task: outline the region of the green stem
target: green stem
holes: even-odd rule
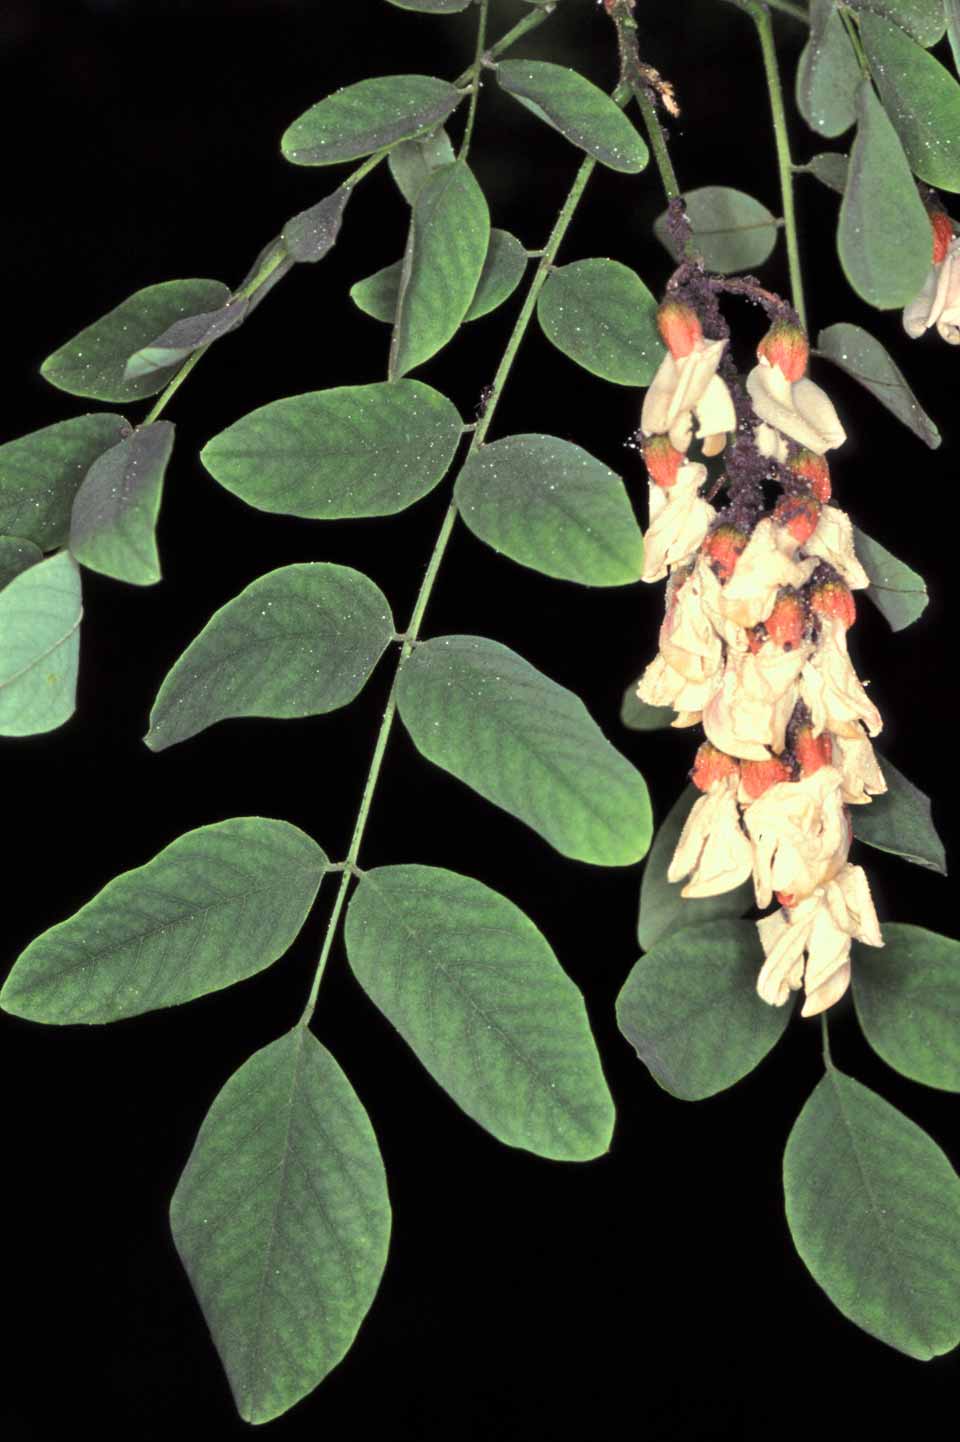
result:
[[[770,15],[767,4],[751,0],[745,6],[757,29],[760,42],[773,122],[780,181],[792,300],[804,331],[807,327],[794,200],[792,160],[790,150],[785,109]]]
[[[833,1064],[829,1041],[829,1035],[827,1017],[826,1013],[822,1012],[821,1017],[822,1053],[825,1067],[829,1070],[833,1070]]]
[[[349,886],[352,870],[356,865],[396,713],[398,686],[403,667],[414,648],[457,517],[456,504],[451,502],[441,524],[408,625],[376,742],[340,884],[327,927],[309,997],[299,1025],[307,1025],[312,1015]],[[475,454],[483,444],[501,395],[534,312],[537,300],[596,163],[591,157],[583,161],[553,228],[494,377],[484,414],[474,429],[466,459]],[[618,103],[624,104],[630,93],[624,90],[615,93]]]
[[[467,159],[472,138],[478,105],[482,66],[488,15],[488,0],[480,0],[475,58],[472,70],[471,89],[468,116],[458,158],[463,161]]]
[[[841,20],[846,30],[857,59],[861,72],[866,79],[872,82],[872,71],[861,41],[854,14],[845,5],[838,5],[838,10]]]
[[[646,87],[640,84],[633,87],[633,92],[637,101],[665,193],[668,201],[679,197],[681,193],[677,177],[668,151],[662,126],[653,101]]]
[[[508,31],[494,44],[483,58],[486,62],[495,60],[498,56],[516,43],[521,38],[544,23],[553,12],[545,9],[537,9],[529,13]],[[466,77],[461,78],[469,78],[469,71]]]
[[[769,7],[793,18],[809,26],[809,14],[801,5],[795,3],[791,0],[766,0]]]

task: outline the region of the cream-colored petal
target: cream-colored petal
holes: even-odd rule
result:
[[[665,576],[669,567],[680,565],[698,550],[716,514],[715,509],[698,495],[699,488],[707,478],[707,470],[703,465],[691,463],[680,466],[674,486],[664,489],[650,481],[649,502],[650,524],[644,538],[644,565],[642,577],[646,582],[653,582]]]
[[[726,383],[720,375],[712,375],[695,407],[699,427],[696,434],[699,438],[736,430],[737,421],[733,401]]]
[[[798,588],[806,583],[818,564],[815,558],[796,559],[797,544],[784,527],[777,526],[770,518],[764,518],[755,527],[731,577],[722,588],[717,604],[722,614],[738,626],[749,628],[766,619],[772,610],[780,588],[787,586]]]
[[[843,799],[848,804],[869,804],[872,796],[886,793],[887,785],[879,766],[873,746],[864,733],[862,726],[858,726],[858,734],[852,737],[844,736],[832,736],[834,764],[840,769],[843,779]]]
[[[846,861],[850,843],[850,832],[842,799],[842,778],[836,767],[824,766],[807,778],[775,784],[743,811],[744,823],[754,845],[754,879],[757,902],[761,908],[768,905],[773,891],[784,892],[801,900],[838,873]]]
[[[767,760],[770,754],[767,744],[750,733],[762,726],[764,716],[757,718],[754,709],[746,707],[740,693],[739,678],[735,667],[727,666],[720,684],[703,707],[703,726],[708,739],[720,750],[742,759]]]
[[[722,664],[722,642],[703,606],[701,574],[696,569],[675,592],[660,630],[659,641],[660,652],[671,666],[690,681],[701,682],[717,674]]]
[[[698,710],[696,711],[681,711],[670,724],[672,728],[685,728],[696,725],[701,721],[702,712]]]
[[[641,428],[647,435],[670,432],[672,442],[678,450],[686,451],[692,426],[691,415],[704,395],[717,369],[727,342],[723,340],[711,341],[702,340],[687,356],[675,359],[668,351],[646,393],[641,413]],[[681,427],[680,440],[686,439],[684,444],[676,444],[672,432],[679,422]]]
[[[680,894],[689,899],[721,894],[735,888],[750,876],[752,868],[752,848],[739,823],[739,809],[736,802],[736,776],[730,776],[716,783],[693,806],[668,869],[668,881],[676,882],[686,877],[690,878]]]
[[[960,242],[953,240],[944,263],[946,274],[942,307],[936,323],[941,338],[953,345],[960,344]]]
[[[905,306],[902,313],[902,320],[905,331],[913,340],[921,337],[933,322],[932,311],[942,267],[942,265],[931,266],[921,290],[916,297]]]
[[[845,993],[849,987],[851,976],[850,962],[842,965],[820,986],[812,992],[808,991],[800,1013],[802,1018],[808,1018],[821,1013],[837,1002]]]
[[[859,942],[881,948],[884,944],[866,874],[863,867],[848,865],[840,871],[835,879],[835,884],[841,892],[853,924],[852,934]]]
[[[802,908],[798,906],[789,917],[782,909],[758,921],[757,926],[766,959],[757,979],[756,990],[763,1001],[775,1006],[784,1006],[792,991],[798,990],[802,984],[806,939],[811,924]]]
[[[867,694],[850,661],[846,645],[846,633],[842,622],[833,617],[822,617],[819,645],[802,672],[800,680],[800,697],[810,710],[814,734],[819,735],[825,728],[835,735],[857,739],[862,736],[861,721],[871,736],[879,734],[883,724],[879,711]]]
[[[773,459],[784,465],[789,457],[789,446],[787,441],[777,430],[763,421],[757,427],[754,434],[754,440],[758,451],[762,456]]]
[[[845,433],[830,399],[820,387],[805,377],[791,384],[778,366],[772,366],[762,358],[746,377],[746,388],[754,410],[760,419],[813,452],[821,455],[827,450],[840,444],[845,438]]]
[[[846,434],[832,401],[827,393],[805,375],[793,383],[792,392],[793,405],[800,418],[817,431],[821,438],[821,450],[817,453],[840,446],[846,439]]]
[[[670,409],[672,398],[677,388],[678,378],[676,362],[669,350],[665,355],[644,397],[641,413],[641,429],[646,435],[661,434],[668,430],[670,423]]]
[[[848,515],[834,505],[825,505],[820,514],[816,528],[803,547],[805,552],[828,562],[842,577],[848,586],[853,589],[869,587],[869,577],[855,554],[852,524]]]

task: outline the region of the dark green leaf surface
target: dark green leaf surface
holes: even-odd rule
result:
[[[650,731],[663,729],[671,726],[676,714],[672,707],[655,707],[641,701],[636,693],[636,681],[625,690],[621,708],[620,717],[622,724],[630,729],[638,731]]]
[[[796,89],[797,106],[809,126],[820,134],[830,138],[840,135],[854,124],[856,117],[856,93],[861,77],[855,53],[832,0],[810,0],[810,36],[800,58],[797,72]]]
[[[904,377],[884,347],[872,336],[860,327],[842,322],[820,331],[817,344],[820,353],[861,384],[928,446],[935,449],[941,444],[941,436],[934,422],[921,408]]]
[[[0,1005],[12,1014],[48,1024],[103,1023],[186,1002],[233,984],[263,970],[285,953],[304,923],[329,862],[310,836],[282,820],[235,818],[188,832],[174,841],[148,863],[116,877],[74,915],[41,935],[21,954],[0,995]]]
[[[482,192],[467,166],[459,161],[435,171],[420,188],[412,209],[407,245],[402,268],[390,358],[391,379],[399,378],[437,354],[456,333],[472,305],[487,256],[490,238],[489,211]]]
[[[183,741],[221,720],[238,717],[292,718],[323,714],[348,704],[359,694],[395,632],[389,605],[381,590],[361,572],[339,565],[317,562],[285,566],[259,578],[217,612],[174,665],[161,686],[151,714],[146,743],[156,752]]]
[[[693,243],[709,271],[725,273],[756,269],[768,259],[776,243],[779,223],[768,209],[749,195],[739,190],[723,186],[705,186],[685,193],[686,214],[692,228]],[[670,234],[667,212],[663,212],[654,223],[654,230],[659,240],[678,262],[683,258],[683,249],[675,244]]]
[[[285,159],[299,165],[325,165],[356,159],[441,125],[463,99],[463,93],[445,81],[423,75],[396,75],[363,80],[339,91],[315,104],[289,126],[282,136],[281,149]]]
[[[639,581],[643,565],[643,538],[621,479],[580,447],[553,436],[519,434],[483,447],[466,461],[455,486],[456,503],[466,525],[483,541],[514,560],[550,576],[595,586],[615,586]]]
[[[344,931],[349,962],[362,986],[436,1080],[467,1113],[502,1142],[555,1160],[584,1161],[608,1151],[615,1116],[582,998],[537,927],[508,899],[475,880],[438,868],[404,864],[366,872],[351,900]]]
[[[868,82],[863,80],[858,92],[858,129],[851,156],[849,177],[841,206],[838,233],[838,252],[848,280],[858,296],[879,309],[902,308],[920,292],[931,264],[931,227],[897,134]]]
[[[395,182],[409,205],[413,204],[420,189],[433,171],[456,160],[455,152],[445,129],[441,127],[434,132],[415,139],[402,142],[392,149],[388,157],[388,166]]]
[[[178,320],[222,309],[231,295],[227,287],[216,280],[176,280],[142,288],[51,354],[41,367],[41,373],[51,384],[72,394],[110,402],[132,402],[161,391],[177,367],[177,360],[167,367],[129,378],[124,374],[128,359],[140,349],[149,346]]]
[[[943,875],[947,874],[944,848],[933,824],[930,800],[885,758],[878,757],[889,791],[873,798],[869,805],[860,805],[850,808],[854,835],[859,840]]]
[[[855,551],[871,581],[866,595],[879,609],[894,631],[902,630],[917,620],[926,608],[929,598],[924,579],[861,530],[854,526]]]
[[[74,712],[79,656],[79,629],[82,613],[80,573],[71,557],[63,551],[15,575],[0,593],[0,736],[25,736],[49,731],[65,723]]]
[[[247,503],[265,511],[326,520],[395,514],[426,495],[443,478],[453,458],[462,433],[462,422],[453,405],[442,394],[418,381],[407,381],[344,387],[281,399],[249,413],[209,441],[201,453],[202,463],[216,480]]]
[[[553,63],[525,60],[500,60],[495,73],[500,87],[576,146],[607,166],[621,172],[637,173],[643,170],[649,159],[647,147],[631,122],[611,98],[576,71]]]
[[[151,585],[160,579],[161,574],[155,536],[165,472],[174,445],[174,424],[162,420],[139,428],[116,446],[99,456],[88,472],[74,499],[69,544],[72,554],[82,564],[105,575],[137,585]]]
[[[72,502],[86,472],[100,454],[116,444],[127,427],[122,416],[106,413],[92,413],[54,424],[0,446],[0,532],[14,535],[33,542],[42,549],[49,550],[62,545],[68,537]]]
[[[17,537],[0,535],[0,590],[4,587],[17,575],[42,559],[42,551],[31,542]]]
[[[867,13],[861,20],[861,36],[881,98],[916,175],[942,190],[960,192],[960,86],[954,76],[933,56],[905,35],[899,27]]]
[[[753,905],[753,888],[749,881],[728,892],[712,897],[687,899],[680,896],[684,882],[670,883],[667,879],[667,872],[689,812],[700,794],[692,785],[687,785],[657,831],[643,874],[637,932],[640,945],[646,951],[674,932],[708,921],[738,918]]]
[[[390,4],[402,9],[434,14],[447,14],[463,12],[474,0],[387,0]]]
[[[354,283],[349,292],[351,298],[358,309],[372,318],[392,325],[395,319],[399,295],[403,264],[402,260],[393,263]]]
[[[640,773],[606,740],[577,696],[546,677],[513,651],[484,637],[446,636],[418,645],[401,670],[397,696],[400,715],[420,753],[532,828],[565,856],[604,866],[629,865],[643,857],[650,841],[651,817],[646,786]]]
[[[861,1026],[871,1046],[890,1066],[916,1081],[945,1090],[960,1091],[960,1029],[956,1026],[960,1008],[960,942],[916,926],[886,923],[883,927],[884,948],[856,946],[852,969],[854,1001]]]
[[[286,222],[282,235],[283,243],[292,259],[301,263],[314,263],[322,259],[334,245],[339,235],[347,203],[353,193],[353,187],[344,185],[313,206],[299,213]]]
[[[812,157],[802,169],[811,174],[829,188],[842,195],[846,186],[849,170],[849,155],[837,152],[822,152]]]
[[[491,229],[487,255],[472,303],[464,318],[465,322],[477,319],[489,313],[507,300],[522,279],[527,263],[526,253],[518,240],[506,231]],[[399,261],[354,284],[350,291],[351,298],[363,312],[380,321],[393,324],[396,314],[404,262]]]
[[[960,0],[944,0],[944,10],[947,33],[956,71],[960,71]]]
[[[637,274],[619,262],[595,257],[553,269],[538,298],[537,315],[544,333],[556,347],[591,373],[616,384],[641,387],[649,386],[665,352],[656,327],[657,302]]]
[[[726,1089],[750,1073],[770,1051],[788,1025],[792,1006],[772,1007],[761,1000],[756,991],[756,980],[765,958],[754,923],[732,920],[716,920],[677,931],[665,937],[634,966],[617,1000],[618,1026],[660,1086],[683,1100],[701,1100]]]
[[[928,1360],[952,1349],[960,1340],[960,1181],[941,1149],[915,1124],[875,1093],[834,1068],[828,1071],[806,1103],[790,1135],[784,1157],[784,1184],[788,1225],[799,1254],[817,1282],[843,1314],[869,1334],[917,1360]]]
[[[900,27],[922,45],[929,48],[937,43],[943,36],[945,27],[944,0],[851,0],[853,9],[884,17]],[[953,0],[945,0],[948,6]]]
[[[209,1110],[171,1202],[172,1234],[224,1366],[241,1418],[250,1423],[269,1423],[314,1389],[349,1350],[377,1291],[387,1258],[391,1220],[385,1173],[377,1142],[365,1109],[333,1056],[304,1028],[297,1028],[255,1054],[226,1083]]]
[[[161,373],[166,377],[192,353],[203,348],[236,329],[245,319],[251,303],[245,298],[231,299],[219,309],[180,319],[129,357],[124,367],[124,379],[129,380]]]

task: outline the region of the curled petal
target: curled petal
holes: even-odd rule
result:
[[[699,683],[689,681],[669,665],[659,654],[647,667],[638,683],[636,694],[640,700],[651,706],[674,709],[682,713],[694,712],[699,715],[717,683],[712,679]]]
[[[746,387],[755,412],[761,420],[816,454],[821,455],[827,450],[841,444],[847,438],[830,398],[820,387],[806,377],[790,382],[779,367],[762,359],[747,375]]]
[[[872,796],[887,792],[887,785],[877,761],[873,747],[860,725],[856,736],[832,736],[833,761],[840,771],[843,779],[843,799],[848,804],[869,804]]]
[[[773,459],[782,464],[786,464],[789,456],[789,445],[785,438],[771,426],[763,422],[755,429],[754,440],[757,450],[762,456]]]
[[[677,359],[668,351],[645,395],[641,415],[641,429],[648,435],[669,432],[681,418],[695,411],[718,367],[727,342],[723,340],[709,341],[701,339],[688,354]],[[674,443],[676,449],[685,451],[687,446]]]
[[[728,654],[723,681],[704,708],[703,722],[707,737],[720,749],[741,759],[766,760],[771,752],[778,753],[784,749],[786,729],[799,694],[799,676],[812,647],[806,644],[790,651],[767,641],[756,654],[748,651]]]
[[[849,659],[846,642],[846,631],[843,623],[834,617],[824,616],[821,620],[820,644],[804,668],[800,680],[800,697],[810,710],[813,733],[816,737],[825,729],[838,736],[854,739],[862,738],[861,721],[871,736],[879,734],[883,724],[879,711],[868,696]]]
[[[665,576],[669,567],[681,564],[696,552],[703,540],[716,514],[714,508],[699,496],[699,489],[707,477],[706,467],[691,462],[680,467],[674,485],[667,490],[651,482],[649,488],[650,525],[644,538],[644,560],[643,579],[651,583]]]
[[[960,238],[956,238],[950,244],[943,260],[930,269],[920,292],[903,310],[903,327],[911,338],[918,338],[931,326],[936,325],[940,336],[950,344],[960,344]]]
[[[690,877],[681,894],[686,898],[713,896],[734,889],[749,877],[752,867],[752,848],[740,825],[740,815],[736,800],[737,777],[733,775],[716,782],[693,806],[682,831],[667,873],[668,881],[673,882]]]
[[[737,425],[736,415],[731,395],[725,381],[715,373],[710,379],[694,409],[699,423],[697,437],[701,438],[735,430]]]
[[[766,619],[772,610],[779,590],[784,587],[800,588],[816,569],[817,559],[796,560],[797,544],[786,529],[765,518],[755,527],[730,579],[719,592],[717,604],[722,616],[739,626],[749,628]]]
[[[758,921],[757,926],[766,959],[757,979],[757,991],[763,1001],[775,1006],[783,1006],[793,991],[799,990],[803,981],[806,942],[813,915],[807,922],[804,907],[809,911],[810,907],[808,901],[793,909],[788,920],[787,913],[781,909]]]
[[[828,562],[839,574],[851,589],[869,587],[869,578],[855,553],[852,524],[848,515],[836,506],[827,505],[822,508],[816,528],[803,546],[804,551]]]
[[[915,339],[920,338],[935,320],[935,312],[939,313],[936,303],[937,292],[940,285],[944,267],[942,263],[931,267],[925,279],[923,287],[916,297],[906,305],[902,313],[903,326],[909,337]]]
[[[671,666],[690,681],[701,682],[716,676],[722,665],[722,643],[703,605],[701,574],[695,570],[674,593],[660,632],[660,653]]]
[[[744,810],[744,823],[754,845],[754,882],[757,905],[763,908],[769,905],[774,891],[783,892],[802,900],[835,875],[846,861],[850,843],[850,831],[842,798],[842,777],[835,767],[825,766],[797,782],[781,782],[772,786]]]

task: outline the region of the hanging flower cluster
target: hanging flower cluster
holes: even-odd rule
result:
[[[670,299],[659,310],[659,325],[668,351],[645,398],[641,418],[642,448],[650,479],[650,524],[646,537],[646,581],[669,577],[658,653],[638,683],[637,696],[652,706],[673,708],[676,727],[702,725],[706,738],[697,753],[691,777],[700,791],[679,839],[667,876],[690,898],[721,894],[752,878],[758,908],[780,907],[757,923],[766,959],[756,985],[762,999],[779,1006],[802,985],[805,1017],[836,1003],[849,984],[851,940],[883,945],[864,870],[847,862],[852,833],[848,809],[887,789],[870,743],[883,724],[848,656],[846,634],[856,615],[853,591],[869,584],[854,549],[851,521],[831,500],[831,481],[825,453],[846,438],[829,396],[805,376],[809,343],[795,320],[777,318],[757,349],[758,361],[744,381],[749,407],[740,413],[720,368],[728,340],[705,337],[697,311],[684,300]],[[721,454],[732,431],[747,437],[783,490],[776,504],[738,503],[728,467],[729,506],[721,514],[701,494],[708,468],[688,455],[695,436],[705,457]]]
[[[942,210],[931,210],[929,214],[933,233],[932,265],[921,292],[903,309],[903,325],[908,335],[915,340],[935,325],[941,338],[951,345],[960,344],[960,236],[955,235],[950,217]]]

